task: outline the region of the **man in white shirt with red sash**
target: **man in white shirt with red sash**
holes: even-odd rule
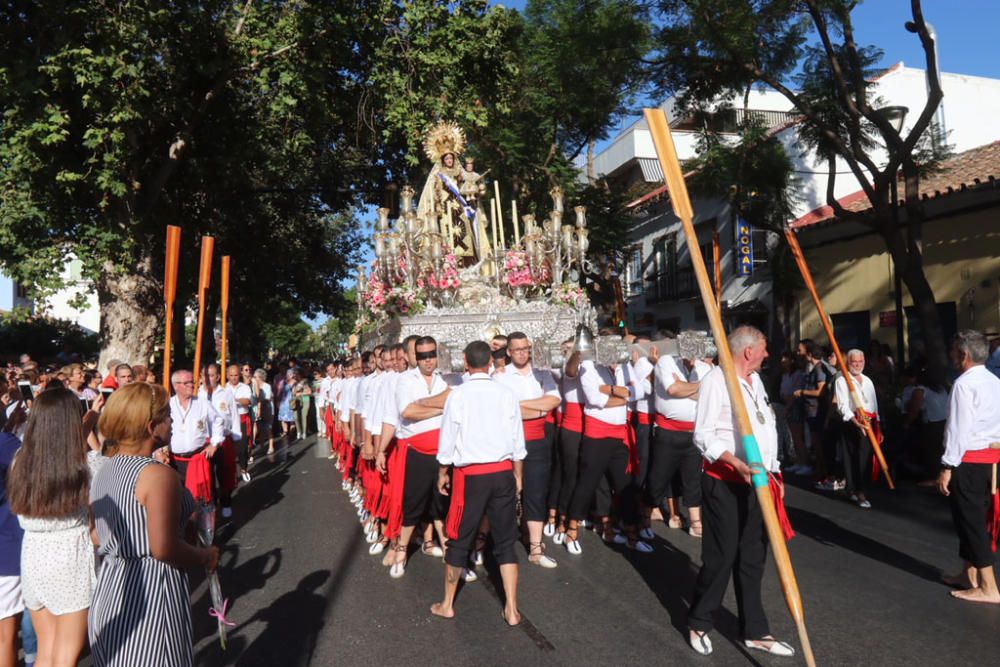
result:
[[[241,438],[237,405],[234,394],[227,386],[220,386],[220,369],[218,364],[210,363],[205,367],[204,378],[204,386],[199,390],[198,397],[211,403],[223,420],[224,436],[219,459],[213,458],[213,469],[216,476],[222,510],[221,515],[226,520],[232,516],[232,494],[237,485],[237,448]]]
[[[735,419],[722,368],[716,368],[700,381],[693,441],[705,459],[702,479],[704,523],[702,561],[688,618],[690,645],[701,655],[712,653],[712,644],[707,634],[714,628],[713,614],[721,607],[731,575],[737,588],[740,630],[746,647],[782,656],[794,655],[794,649],[786,643],[776,641],[770,634],[761,598],[761,582],[765,566],[767,540],[756,494],[750,483],[751,473],[738,431],[734,427]],[[760,330],[742,325],[729,334],[729,342],[742,395],[759,448],[764,467],[773,474],[779,471],[777,433],[774,414],[758,371],[767,355],[766,340]],[[783,515],[783,490],[772,475],[772,493],[775,497],[779,518]]]
[[[634,435],[629,432],[627,403],[632,393],[625,384],[620,369],[616,372],[587,358],[579,363],[578,373],[585,402],[584,410],[585,418],[580,451],[578,480],[569,505],[569,523],[566,533],[565,543],[568,553],[575,555],[583,554],[578,535],[579,522],[585,519],[601,479],[606,475],[610,476],[612,489],[619,500],[618,509],[626,534],[612,536],[614,541],[643,553],[652,552],[652,546],[638,539],[637,530],[638,515],[635,488],[630,482],[634,443]],[[605,539],[609,541],[611,526],[605,525]]]
[[[579,461],[579,455],[584,423],[583,405],[584,401],[577,369],[572,376],[567,372],[572,354],[573,340],[563,341],[563,355],[566,359],[559,380],[562,403],[557,435],[558,441],[559,489],[557,503],[559,522],[558,530],[545,528],[545,534],[553,533],[553,541],[557,544],[564,544],[568,522],[567,518],[569,505],[577,481]]]
[[[869,481],[878,475],[877,461],[873,455],[871,444],[865,429],[865,422],[870,421],[878,440],[882,439],[879,423],[879,412],[874,384],[863,372],[865,365],[865,355],[860,349],[852,349],[847,352],[845,361],[856,389],[863,402],[861,406],[856,406],[843,376],[837,376],[834,387],[838,410],[843,423],[842,436],[847,495],[862,509],[870,509],[871,505],[865,494]]]
[[[452,391],[447,400],[441,426],[440,446],[437,457],[439,491],[450,495],[444,598],[431,606],[431,613],[446,618],[454,617],[454,599],[483,517],[488,517],[505,595],[504,618],[509,625],[517,625],[522,620],[517,607],[518,567],[516,549],[518,534],[516,511],[517,497],[521,486],[523,461],[526,455],[520,405],[514,393],[489,378],[490,350],[486,343],[477,340],[465,347],[465,363],[469,376],[466,382]],[[453,468],[449,483],[448,468]]]
[[[508,335],[508,352],[512,361],[503,371],[493,375],[493,379],[510,389],[519,400],[527,453],[524,463],[522,508],[524,520],[527,524],[529,539],[529,562],[545,568],[553,568],[557,566],[556,560],[545,554],[542,538],[543,525],[547,516],[548,488],[552,462],[552,442],[546,430],[546,416],[559,405],[561,399],[551,372],[534,369],[531,362],[531,342],[523,332],[513,332]]]
[[[689,532],[693,537],[701,537],[703,528],[701,518],[701,452],[695,447],[693,438],[698,390],[698,383],[691,381],[690,373],[683,359],[660,353],[654,346],[651,350],[652,357],[656,360],[654,390],[657,429],[651,455],[652,463],[647,485],[647,504],[651,507],[660,507],[666,497],[673,496],[672,485],[675,475],[679,471],[684,504],[688,508],[690,521]]]
[[[964,560],[963,571],[952,577],[945,577],[945,582],[962,588],[951,593],[954,597],[979,603],[1000,604],[1000,598],[993,566],[998,535],[1000,531],[1000,493],[997,488],[997,467],[1000,462],[1000,380],[984,366],[989,353],[986,337],[978,331],[963,331],[955,336],[950,349],[952,362],[961,373],[952,388],[945,434],[945,452],[941,460],[943,468],[938,479],[939,491],[950,498],[954,523],[959,537],[959,555]]]
[[[249,482],[251,478],[248,470],[249,460],[253,444],[252,439],[253,433],[251,415],[252,389],[246,384],[241,382],[239,365],[233,364],[227,368],[226,374],[227,382],[226,388],[232,394],[235,405],[237,422],[234,423],[233,432],[239,431],[239,438],[234,438],[234,445],[237,450],[238,466],[238,473],[245,482]]]
[[[184,484],[196,501],[213,502],[213,477],[211,467],[217,456],[221,462],[222,453],[218,451],[224,440],[224,419],[209,402],[195,395],[192,372],[180,369],[172,374],[171,379],[175,394],[170,400],[172,430],[170,447],[172,463]]]
[[[397,446],[405,449],[405,461],[393,483],[401,485],[402,493],[393,495],[389,519],[390,526],[399,526],[399,538],[393,547],[395,558],[389,574],[394,578],[401,578],[405,572],[408,545],[416,526],[425,518],[432,520],[443,542],[445,507],[444,500],[437,488],[437,457],[442,408],[426,407],[419,404],[420,399],[433,397],[449,389],[437,370],[437,343],[432,337],[424,336],[415,340],[415,357],[417,364],[417,372],[404,373],[397,382],[395,397],[400,419],[396,430]],[[444,552],[431,540],[425,540],[421,550],[427,555],[440,557]]]

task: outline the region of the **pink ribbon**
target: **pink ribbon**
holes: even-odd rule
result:
[[[234,626],[237,624],[228,620],[225,615],[228,607],[228,599],[224,599],[222,605],[221,611],[211,606],[208,612],[210,616],[215,618],[224,625],[229,626]]]

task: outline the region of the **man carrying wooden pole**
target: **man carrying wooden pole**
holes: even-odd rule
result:
[[[785,235],[803,279],[816,307],[821,321],[837,360],[838,367],[846,383],[856,415],[857,423],[862,424],[890,489],[896,488],[881,448],[881,444],[866,410],[864,401],[861,396],[836,339],[834,331],[820,299],[803,252],[795,234],[791,229],[785,229]]]
[[[726,545],[720,562],[723,572],[728,562],[730,569],[743,545],[728,543],[739,536],[739,522],[763,521],[769,539],[788,606],[796,624],[806,662],[811,667],[815,664],[805,625],[801,599],[772,492],[769,477],[763,464],[754,426],[751,422],[748,405],[752,403],[758,428],[766,432],[770,405],[761,402],[763,388],[754,379],[756,369],[766,355],[766,341],[758,340],[752,332],[737,330],[734,334],[741,347],[741,368],[735,365],[693,224],[693,212],[665,114],[661,109],[645,109],[645,115],[667,184],[674,211],[682,223],[703,302],[718,349],[721,370],[711,372],[706,380],[716,374],[713,384],[725,384],[725,391],[715,391],[714,406],[721,410],[727,398],[738,429],[730,421],[728,441],[724,447],[720,436],[718,448],[705,450],[706,456],[716,456],[712,462],[728,464],[746,483],[751,481],[755,492],[733,502],[754,506],[756,512],[737,514],[729,523],[737,523],[737,532],[714,535],[712,531],[724,531],[728,526],[713,525],[711,518],[706,519],[704,541],[716,538]],[[703,575],[699,575],[699,587],[692,609],[689,642],[698,653],[709,654],[712,650],[701,616],[708,610],[704,606],[697,611],[699,592],[706,597],[714,593],[705,584],[717,584],[716,572],[709,572],[711,582],[703,581]],[[744,626],[746,647],[778,655],[793,655],[791,647],[768,636],[753,636],[767,627],[754,618],[755,627]],[[759,548],[759,553],[747,554],[762,562],[766,551]],[[744,593],[752,588],[752,582],[740,582]],[[733,482],[724,481],[730,492],[736,495]],[[709,497],[704,497],[703,511],[709,511]],[[699,396],[699,414],[705,396]],[[741,380],[738,370],[747,376]],[[707,561],[703,569],[711,567]]]

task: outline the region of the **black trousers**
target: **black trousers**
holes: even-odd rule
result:
[[[558,444],[559,430],[554,423],[546,423],[546,437],[550,444],[551,457],[550,472],[546,505],[549,510],[558,512],[562,483],[561,453]]]
[[[761,583],[765,565],[767,545],[762,516],[755,492],[750,485],[724,482],[703,473],[702,478],[703,500],[702,513],[704,524],[702,544],[702,567],[699,573],[688,620],[689,628],[706,633],[714,628],[713,613],[721,607],[731,574],[734,583],[741,633],[744,639],[759,639],[771,634],[761,600]]]
[[[579,474],[569,507],[568,517],[575,520],[585,519],[595,493],[602,478],[606,476],[619,500],[620,519],[627,525],[634,525],[636,520],[636,512],[634,488],[626,471],[629,460],[629,450],[621,440],[614,438],[594,439],[584,435],[580,444]]]
[[[240,423],[241,439],[234,443],[237,448],[237,455],[240,468],[246,470],[249,463],[249,457],[252,452],[253,447],[252,436],[252,424],[250,429],[248,429],[241,418]]]
[[[545,521],[547,517],[547,509],[548,489],[552,465],[552,446],[551,441],[547,436],[543,438],[526,442],[527,454],[523,464],[523,481],[522,498],[523,520],[528,521]]]
[[[842,424],[841,439],[843,449],[846,486],[846,491],[850,494],[859,494],[864,493],[870,483],[872,471],[872,449],[871,444],[866,433],[862,431],[852,422]]]
[[[407,452],[403,507],[403,526],[415,526],[425,519],[439,520],[444,518],[446,511],[445,500],[437,488],[439,465],[435,456],[420,453],[411,448]]]
[[[644,486],[647,480],[649,471],[651,446],[651,441],[653,437],[653,424],[642,424],[637,421],[635,424],[636,444],[639,463],[639,471],[633,474],[633,481],[637,488],[641,490]]]
[[[702,506],[702,483],[701,478],[702,458],[700,453],[693,443],[693,433],[657,428],[651,454],[651,467],[646,487],[646,503],[652,507],[659,507],[666,496],[674,497],[671,488],[675,476],[679,471],[684,504],[688,508]]]
[[[963,463],[952,471],[949,487],[949,498],[954,522],[959,538],[959,556],[979,569],[991,566],[994,561],[991,538],[987,530],[987,513],[991,502],[992,464]]]
[[[582,436],[580,432],[564,429],[559,429],[559,451],[560,477],[561,481],[558,500],[558,510],[560,515],[567,515],[570,501],[577,483],[580,447]]]
[[[518,563],[515,547],[519,532],[516,513],[517,497],[516,483],[512,471],[506,471],[479,475],[470,475],[465,478],[464,508],[456,539],[448,539],[445,558],[447,564],[456,567],[466,567],[479,530],[483,515],[488,516],[494,555],[499,565]]]

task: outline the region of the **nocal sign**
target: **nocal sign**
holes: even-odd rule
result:
[[[750,224],[739,218],[737,225],[737,244],[738,274],[741,276],[750,276],[753,272],[753,257],[752,228]]]

